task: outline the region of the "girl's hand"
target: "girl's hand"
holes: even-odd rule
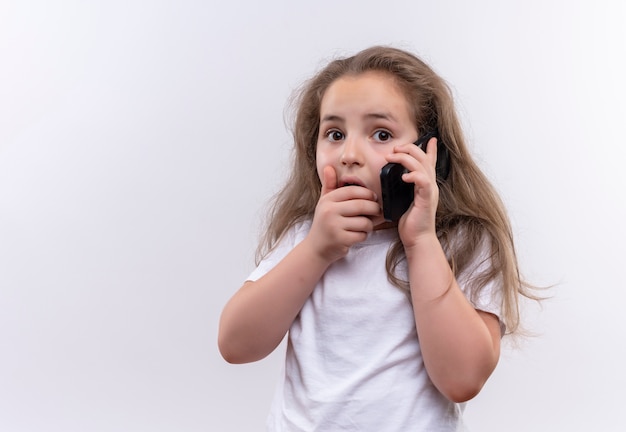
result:
[[[380,215],[380,207],[375,193],[365,187],[357,186],[338,187],[336,170],[331,166],[326,166],[323,171],[321,195],[316,208],[311,228],[307,238],[316,253],[321,257],[331,263],[345,256],[351,246],[365,240],[367,236],[373,229],[372,217]]]
[[[403,175],[403,180],[414,184],[414,200],[412,204],[399,221],[399,234],[405,248],[411,248],[425,235],[436,235],[435,219],[439,195],[439,191],[436,180],[437,139],[433,138],[428,141],[426,154],[422,149],[411,143],[395,147],[393,153],[387,156],[388,161],[402,164],[409,172]]]

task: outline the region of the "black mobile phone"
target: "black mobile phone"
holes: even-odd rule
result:
[[[408,209],[413,201],[414,195],[414,185],[411,183],[407,183],[402,180],[402,174],[409,172],[405,167],[400,164],[394,163],[387,163],[381,170],[380,175],[383,206],[383,215],[386,221],[396,222]],[[449,153],[445,145],[439,140],[438,145],[436,169],[437,181],[440,182],[445,181],[449,173]],[[428,141],[433,137],[439,139],[437,130],[421,136],[414,144],[426,151]]]

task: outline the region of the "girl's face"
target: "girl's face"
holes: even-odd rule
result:
[[[381,188],[379,175],[381,169],[387,162],[385,156],[393,152],[393,146],[412,142],[417,139],[417,130],[414,124],[408,102],[403,95],[391,76],[382,72],[371,71],[354,76],[345,76],[338,79],[329,86],[322,99],[320,110],[320,125],[316,151],[318,176],[322,182],[322,172],[327,165],[333,167],[337,175],[337,184],[329,187],[339,187],[356,184],[368,188],[377,194],[379,204],[382,208]],[[382,213],[374,222],[383,222]]]

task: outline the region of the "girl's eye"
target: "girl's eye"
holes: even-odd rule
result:
[[[384,142],[389,141],[392,137],[391,133],[385,130],[379,130],[374,133],[374,139],[380,142]]]
[[[341,141],[344,137],[343,133],[337,130],[331,130],[327,132],[326,133],[326,137],[327,137],[329,141],[334,142]]]

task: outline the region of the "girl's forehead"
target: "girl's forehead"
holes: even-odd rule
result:
[[[388,72],[380,71],[368,71],[355,74],[352,73],[343,75],[335,79],[327,88],[324,97],[330,91],[338,87],[342,88],[351,87],[367,87],[378,90],[384,90],[393,93],[397,93],[402,94],[401,89],[397,82],[397,78]]]
[[[367,111],[376,111],[381,110],[395,113],[401,117],[410,116],[410,104],[394,77],[388,73],[375,71],[371,71],[355,75],[345,75],[337,79],[328,87],[321,100],[320,117],[323,118],[327,115],[346,110],[357,108]]]

